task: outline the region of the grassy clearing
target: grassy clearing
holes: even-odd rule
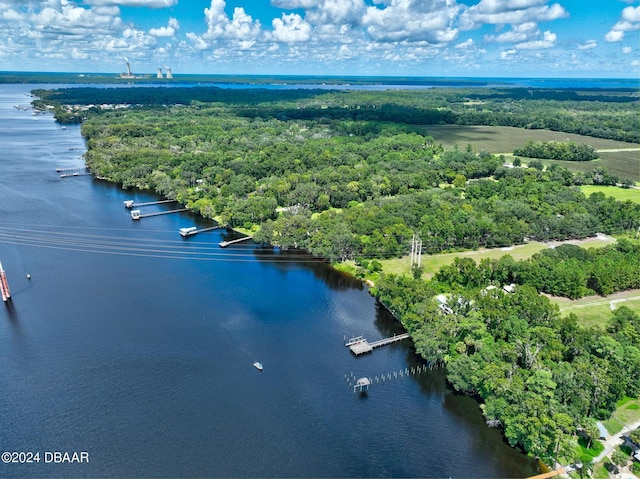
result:
[[[530,258],[534,254],[553,245],[557,246],[564,243],[569,243],[578,245],[585,248],[592,247],[603,247],[612,242],[596,238],[588,238],[584,240],[571,240],[563,242],[558,242],[542,243],[533,241],[526,244],[505,248],[486,249],[431,255],[423,255],[421,265],[424,266],[424,274],[427,278],[431,278],[442,266],[452,264],[456,257],[472,257],[476,262],[480,262],[483,258],[498,259],[503,256],[508,255],[512,256],[516,261]],[[387,274],[410,275],[410,257],[406,256],[401,258],[396,258],[385,260],[380,260],[383,266],[383,272]]]
[[[612,435],[616,434],[621,431],[624,427],[634,423],[640,420],[640,398],[634,398],[624,397],[618,402],[617,407],[612,416],[612,417],[602,422],[608,432]]]
[[[557,297],[550,297],[552,301],[559,305],[562,314],[574,313],[578,316],[580,325],[584,327],[597,327],[605,329],[608,322],[612,316],[611,302],[617,307],[624,305],[640,314],[640,290],[630,290],[605,297],[597,296],[591,296],[575,300]]]
[[[528,141],[569,141],[588,144],[599,150],[609,150],[600,152],[600,159],[588,162],[568,162],[549,160],[542,161],[548,166],[555,163],[577,172],[590,171],[597,167],[602,167],[613,174],[638,181],[640,177],[640,152],[631,150],[640,146],[636,144],[547,130],[532,130],[510,127],[436,125],[427,127],[427,133],[446,148],[452,148],[456,145],[461,148],[465,148],[468,143],[477,151],[485,151],[496,154],[503,154],[507,160],[511,161],[514,149],[521,147]]]
[[[631,188],[623,188],[612,186],[605,186],[588,185],[579,187],[586,196],[590,196],[592,193],[601,192],[608,196],[610,196],[620,201],[624,201],[629,200],[640,204],[640,190]]]
[[[637,144],[622,142],[548,130],[530,130],[512,127],[490,126],[431,125],[426,127],[427,133],[446,148],[451,148],[457,145],[462,149],[470,143],[476,151],[486,151],[497,154],[507,152],[511,152],[515,149],[521,147],[528,141],[570,141],[588,144],[599,150],[612,150],[638,148]],[[638,159],[638,154],[636,150],[634,158]]]

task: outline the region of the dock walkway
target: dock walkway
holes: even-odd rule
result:
[[[369,343],[364,337],[360,336],[352,338],[344,344],[349,347],[352,353],[357,356],[366,353],[371,352],[374,348],[383,346],[406,339],[410,337],[409,333],[405,333],[393,336]]]
[[[178,201],[176,200],[172,200],[168,199],[170,200],[163,200],[155,201],[140,203],[136,203],[132,200],[125,200],[124,203],[125,207],[128,208],[140,207],[153,205],[169,203],[174,203]]]
[[[224,228],[223,226],[218,225],[216,226],[198,229],[194,228],[196,227],[188,228],[180,228],[179,233],[181,236],[186,237],[196,235],[196,234],[214,230]]]
[[[233,240],[220,242],[219,245],[222,249],[233,244],[252,239],[252,236],[246,236],[248,237],[244,237]]]
[[[188,208],[183,208],[181,209],[171,210],[151,213],[141,214],[140,210],[135,210],[131,211],[131,216],[133,220],[138,220],[143,218],[162,215],[183,212],[188,211]]]

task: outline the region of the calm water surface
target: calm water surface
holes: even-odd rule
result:
[[[344,336],[362,335],[373,340],[403,331],[375,302],[361,285],[301,255],[285,255],[263,250],[248,242],[222,251],[217,244],[228,232],[216,230],[183,240],[177,233],[179,227],[208,224],[184,213],[145,218],[133,223],[122,200],[151,201],[157,198],[84,176],[61,179],[55,168],[81,167],[84,144],[77,127],[62,128],[49,116],[14,108],[29,103],[28,91],[35,86],[1,85],[0,90],[0,259],[7,273],[14,300],[0,308],[0,451],[59,451],[88,451],[89,464],[0,464],[0,477],[523,477],[536,472],[535,464],[503,443],[498,431],[486,429],[476,403],[447,389],[441,371],[374,385],[366,398],[352,394],[347,378],[391,373],[420,363],[408,340],[355,359],[343,345]],[[143,212],[170,210],[172,205],[146,206]],[[263,373],[251,366],[254,360],[264,363]]]

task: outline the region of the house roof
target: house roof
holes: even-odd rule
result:
[[[609,437],[609,434],[607,430],[602,423],[598,421],[596,424],[598,428],[600,436],[600,437],[605,438]]]

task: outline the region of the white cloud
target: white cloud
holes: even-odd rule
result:
[[[178,0],[84,0],[85,4],[99,6],[117,6],[140,7],[154,8],[154,9],[171,7],[177,5]]]
[[[528,22],[517,25],[514,25],[511,30],[496,36],[489,35],[485,36],[485,42],[511,43],[521,43],[532,39],[540,33],[536,23]]]
[[[507,24],[538,23],[544,21],[550,21],[568,17],[567,11],[559,4],[545,5],[549,0],[481,0],[478,4],[470,7],[462,14],[460,20],[463,29],[469,29],[477,28],[485,24]]]
[[[121,19],[110,14],[105,15],[90,9],[75,6],[65,1],[61,2],[60,11],[50,7],[43,8],[40,12],[31,14],[29,20],[33,28],[46,34],[77,35],[84,35],[109,34],[114,33],[122,29],[122,24]]]
[[[351,58],[355,56],[353,52],[351,51],[347,45],[341,45],[339,49],[339,51],[337,57],[341,59],[347,59]]]
[[[206,39],[220,39],[235,40],[243,42],[254,40],[261,32],[260,22],[255,20],[240,7],[235,8],[231,19],[228,18],[224,10],[226,4],[224,0],[211,0],[210,8],[204,8],[205,17],[208,27],[207,32],[202,36]]]
[[[456,45],[455,46],[456,49],[466,49],[470,48],[475,47],[475,43],[474,43],[473,39],[470,38],[465,41]]]
[[[626,7],[622,12],[622,19],[628,22],[640,22],[640,6],[636,7]]]
[[[303,20],[298,14],[293,13],[291,14],[282,14],[282,18],[277,18],[272,20],[273,29],[272,36],[277,41],[286,43],[305,42],[310,39],[312,30],[311,25]]]
[[[393,0],[383,8],[372,6],[368,7],[362,19],[362,24],[366,27],[366,31],[374,41],[385,42],[410,41],[426,41],[430,43],[447,43],[456,39],[458,35],[458,28],[454,25],[462,7],[450,0]]]
[[[179,22],[174,18],[170,18],[167,27],[153,28],[149,29],[149,34],[156,37],[174,37],[176,33],[179,28]]]
[[[586,42],[582,44],[578,44],[577,47],[580,50],[590,50],[595,48],[599,45],[598,44],[596,40],[587,40]]]
[[[517,49],[546,49],[554,46],[557,38],[556,34],[549,31],[542,33],[540,31],[535,23],[528,22],[517,25],[514,25],[511,30],[496,36],[490,35],[485,36],[485,42],[510,43]]]
[[[310,9],[316,7],[322,0],[272,0],[271,2],[274,6],[285,9]]]
[[[196,50],[204,50],[208,48],[208,44],[199,36],[196,34],[192,32],[187,32],[186,37],[191,41],[193,45]]]
[[[25,19],[25,15],[20,13],[13,9],[9,8],[8,10],[4,11],[2,15],[2,19],[12,21],[17,21]]]
[[[622,48],[622,53],[626,55],[631,54],[633,51],[632,47],[626,46]]]
[[[517,53],[517,51],[513,49],[509,49],[511,50],[506,50],[501,52],[500,55],[500,59],[502,60],[511,61]]]
[[[74,47],[71,52],[71,57],[74,59],[81,60],[85,60],[89,58],[89,54],[85,52],[81,52],[75,47]]]
[[[367,8],[363,0],[321,0],[315,8],[308,10],[305,20],[313,24],[345,24],[359,25]]]
[[[521,49],[545,49],[552,48],[555,44],[557,38],[555,34],[549,31],[545,31],[542,39],[533,40],[521,43],[516,44],[514,48]]]
[[[621,15],[621,20],[617,22],[605,36],[605,40],[608,42],[617,42],[623,39],[626,32],[632,31],[640,29],[640,6],[636,7],[630,7],[623,8]]]
[[[622,31],[610,30],[604,37],[607,42],[616,42],[621,41],[624,37],[624,32]]]

